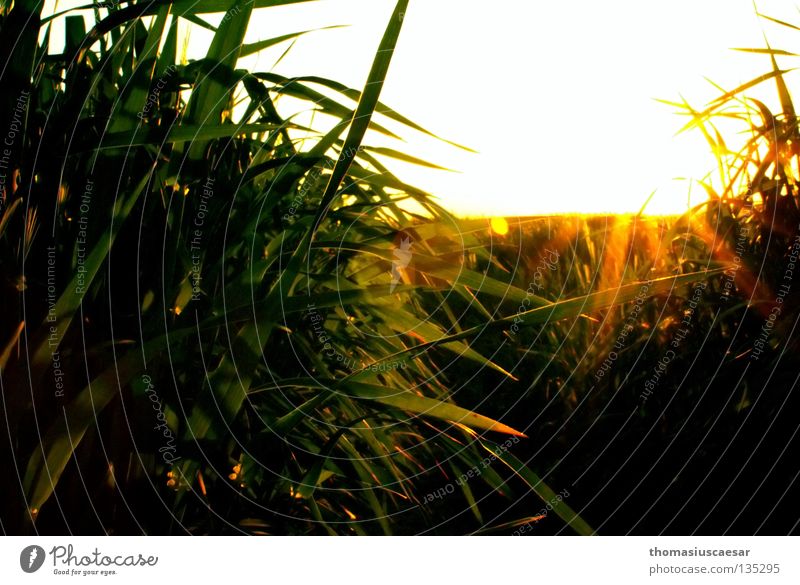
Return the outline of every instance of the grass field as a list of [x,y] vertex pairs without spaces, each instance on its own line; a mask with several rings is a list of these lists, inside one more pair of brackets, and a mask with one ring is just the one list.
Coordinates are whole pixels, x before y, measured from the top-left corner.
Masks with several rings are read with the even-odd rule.
[[[7,147],[1,151],[0,261],[3,267],[0,368],[5,426],[1,463],[8,471],[0,512],[4,532],[27,534],[353,534],[790,532],[797,529],[791,507],[796,491],[795,437],[798,290],[793,281],[800,244],[797,180],[800,137],[791,97],[771,51],[772,70],[754,83],[776,83],[781,113],[742,98],[746,85],[699,111],[681,104],[718,159],[720,175],[702,182],[710,201],[678,218],[628,216],[460,219],[386,168],[388,159],[427,164],[399,148],[370,147],[370,138],[423,129],[379,100],[408,2],[398,1],[363,87],[351,88],[304,70],[294,78],[237,68],[242,57],[298,37],[297,32],[251,45],[242,43],[252,13],[292,0],[238,4],[213,0],[94,4],[95,26],[66,13],[66,46],[50,46],[48,17],[35,0],[0,4],[0,63],[4,63],[0,125]],[[204,60],[184,60],[177,31],[182,20],[214,31]],[[740,122],[748,138],[740,151],[729,150],[714,125],[719,115]],[[279,105],[314,109],[320,123],[301,125]],[[218,27],[203,19],[223,12]]]
[[[740,533],[785,533],[793,530],[796,519],[785,496],[796,492],[795,474],[785,472],[796,437],[792,412],[796,406],[797,342],[792,328],[797,319],[796,293],[776,285],[777,296],[771,300],[763,287],[753,285],[763,251],[758,235],[750,227],[721,218],[715,225],[704,207],[696,218],[577,217],[509,218],[510,232],[500,242],[495,234],[486,245],[496,247],[496,258],[518,287],[541,291],[553,300],[590,294],[596,290],[621,290],[636,282],[637,298],[606,309],[505,332],[501,346],[492,334],[474,345],[517,377],[517,381],[486,373],[464,384],[460,403],[507,422],[531,437],[520,445],[516,454],[539,470],[544,480],[569,490],[570,502],[601,533]],[[654,294],[648,281],[682,270],[696,271],[716,261],[729,261],[730,269],[707,279]],[[798,251],[796,235],[776,242],[787,252],[779,268],[785,275]],[[561,526],[549,519],[536,529],[548,533],[561,531]],[[509,303],[502,313],[513,314],[517,303]]]

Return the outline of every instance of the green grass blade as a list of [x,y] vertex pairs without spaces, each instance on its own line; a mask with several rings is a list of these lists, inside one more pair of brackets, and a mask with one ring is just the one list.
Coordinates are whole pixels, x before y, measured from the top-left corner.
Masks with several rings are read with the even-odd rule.
[[544,503],[550,505],[556,514],[579,535],[590,536],[595,534],[594,529],[566,504],[562,498],[558,498],[556,493],[519,459],[509,452],[483,445],[486,450],[493,454],[522,479],[537,495]]
[[340,391],[364,399],[373,400],[385,405],[394,407],[409,412],[463,425],[470,428],[497,432],[514,436],[526,437],[524,434],[504,424],[461,407],[434,399],[420,396],[409,391],[398,390],[361,382],[348,381],[341,386]]
[[336,164],[323,194],[314,224],[317,227],[328,211],[338,191],[339,187],[361,146],[362,141],[368,128],[382,89],[402,26],[402,21],[408,5],[408,0],[399,0],[396,5],[379,47],[366,83],[353,117],[350,129],[345,140],[343,151]]
[[313,32],[340,28],[344,25],[333,25],[331,26],[323,27],[296,32],[282,35],[269,39],[259,41],[254,43],[244,44],[240,51],[239,57],[242,58],[259,52],[270,47],[277,45],[286,41],[296,39]]

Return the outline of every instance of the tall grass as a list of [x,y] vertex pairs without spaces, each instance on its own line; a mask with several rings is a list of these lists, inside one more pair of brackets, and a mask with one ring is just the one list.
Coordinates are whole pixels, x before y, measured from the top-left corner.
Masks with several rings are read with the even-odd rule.
[[[756,255],[770,242],[771,264],[784,257],[791,233],[776,241],[767,231],[766,217],[792,218],[786,199],[769,196],[770,180],[794,190],[782,166],[757,146],[724,163],[731,183],[758,186],[758,203],[732,188],[674,224],[653,226],[636,217],[536,223],[499,242],[486,240],[487,221],[461,221],[384,167],[387,156],[414,161],[413,153],[368,146],[372,135],[427,131],[379,101],[408,2],[398,1],[361,90],[303,71],[293,78],[239,68],[240,58],[304,35],[298,31],[246,45],[244,37],[253,12],[295,2],[289,0],[93,3],[93,29],[75,14],[43,15],[41,3],[27,0],[0,7],[0,57],[3,100],[0,133],[17,128],[5,160],[0,228],[4,304],[0,370],[9,441],[2,461],[19,479],[1,505],[4,530],[13,532],[331,534],[504,531],[538,522],[537,511],[548,504],[555,530],[589,534],[607,522],[602,485],[566,502],[555,496],[596,459],[576,459],[569,448],[615,396],[646,420],[659,397],[640,404],[636,372],[647,372],[632,359],[648,346],[645,361],[662,353],[697,282],[708,282],[707,295],[718,292],[733,264],[731,230],[748,226],[748,271],[737,271],[723,321],[705,307],[702,322],[718,331],[717,348],[730,339]],[[205,59],[187,62],[181,56],[180,21],[214,31]],[[589,388],[642,295],[635,328],[613,369]],[[709,124],[720,106],[737,100],[734,92],[706,112],[690,111],[696,125]],[[66,24],[66,45],[55,47],[49,32],[55,17]],[[785,111],[770,122],[783,137],[797,121]],[[316,112],[310,127],[299,123],[286,104]],[[554,420],[578,422],[549,441]],[[753,123],[754,144],[776,135]],[[735,361],[752,337],[724,358]],[[222,14],[219,26],[208,24],[208,14]]]
[[[381,157],[408,155],[363,144],[370,132],[389,134],[379,117],[416,131],[424,130],[378,101],[408,2],[398,1],[361,92],[322,77],[288,77],[236,68],[241,56],[297,37],[300,32],[246,46],[242,41],[253,11],[294,2],[288,0],[94,3],[94,27],[86,31],[82,15],[43,15],[40,1],[4,3],[0,12],[3,128],[16,131],[6,159],[0,225],[4,287],[2,374],[4,419],[10,427],[3,461],[20,482],[3,501],[3,529],[34,532],[367,534],[435,530],[445,521],[424,497],[484,461],[495,460],[456,496],[472,518],[460,530],[483,523],[475,485],[490,497],[507,497],[522,488],[549,500],[552,490],[499,444],[522,433],[500,422],[456,406],[438,374],[451,360],[467,360],[509,375],[463,340],[446,338],[460,327],[449,297],[470,298],[475,287],[490,295],[525,294],[451,261],[475,240],[459,235],[455,220],[424,192],[404,183],[382,166]],[[183,20],[215,31],[205,59],[183,62],[177,24]],[[324,133],[281,116],[276,103],[292,97],[335,122]],[[392,276],[399,236],[413,238],[413,263]],[[591,528],[564,503],[555,512],[577,533],[591,533]],[[53,18],[63,19],[67,35],[63,51],[49,40]],[[203,19],[210,13],[226,14],[216,28]]]
[[[504,350],[497,363],[520,378],[519,383],[485,375],[477,385],[496,389],[489,404],[484,396],[463,394],[462,403],[503,419],[531,437],[515,454],[537,466],[543,478],[576,483],[587,496],[579,507],[600,533],[784,533],[796,531],[797,466],[788,454],[796,447],[799,292],[795,276],[800,245],[798,117],[790,92],[792,71],[777,63],[796,58],[793,52],[769,48],[739,50],[763,55],[769,66],[766,73],[732,90],[720,88],[720,96],[703,108],[668,101],[689,119],[684,129],[705,135],[717,169],[696,183],[708,193],[709,200],[676,218],[607,217],[522,219],[511,223],[510,236],[501,242],[493,271],[503,270],[519,288],[539,281],[551,300],[633,285],[644,293],[640,300],[624,300],[600,311],[534,324],[507,339],[517,351]],[[658,290],[642,284],[648,279],[709,269],[707,278]],[[750,96],[751,89],[764,89],[773,86],[775,107]],[[552,269],[541,258],[544,250],[554,251],[560,259]],[[764,17],[779,26],[796,26]],[[487,352],[490,342],[475,347]],[[514,305],[500,309],[507,315]]]

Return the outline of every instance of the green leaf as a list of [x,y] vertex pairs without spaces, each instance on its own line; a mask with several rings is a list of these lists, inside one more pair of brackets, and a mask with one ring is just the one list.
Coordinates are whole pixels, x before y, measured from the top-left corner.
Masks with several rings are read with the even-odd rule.
[[322,27],[314,29],[310,29],[293,33],[281,35],[277,37],[243,45],[240,51],[239,57],[242,58],[259,52],[263,50],[289,40],[293,40],[310,33],[325,30],[329,30],[343,27],[343,25],[331,25],[333,26]]
[[446,421],[466,426],[470,428],[497,432],[525,438],[524,434],[504,424],[461,407],[431,398],[423,397],[406,390],[398,390],[361,382],[347,381],[342,383],[339,391],[364,399],[373,400],[385,405],[394,407],[405,411]]
[[379,46],[364,88],[353,117],[350,129],[345,140],[342,154],[337,161],[325,190],[313,226],[319,226],[333,202],[340,185],[352,163],[368,128],[382,89],[402,26],[403,18],[408,6],[408,0],[398,0],[386,30]]
[[[474,153],[478,152],[466,146],[445,139],[435,134],[414,122],[383,103],[379,101],[375,108],[375,112],[403,125],[436,139],[444,142],[463,150]],[[361,92],[336,81],[317,76],[302,76],[289,79],[282,78],[284,83],[288,85],[302,82],[315,83],[334,90],[358,103],[362,96]],[[273,80],[281,77],[271,73],[263,75],[270,75]]]
[[[222,122],[223,113],[229,108],[231,96],[234,86],[219,80],[211,74],[217,68],[234,70],[241,53],[244,39],[253,9],[253,3],[241,3],[237,0],[232,0],[225,15],[214,36],[205,59],[214,65],[209,73],[200,72],[187,106],[186,123],[190,125],[198,125],[203,126],[209,124],[216,126]],[[206,141],[196,141],[189,147],[189,158],[194,161],[203,157]]]
[[101,143],[92,150],[102,150],[138,146],[161,146],[165,144],[198,141],[206,141],[223,138],[246,137],[255,134],[262,134],[280,129],[285,126],[280,125],[261,123],[253,124],[219,124],[195,125],[183,124],[165,128],[150,128],[125,132],[120,132],[106,135]]
[[519,459],[508,451],[503,451],[498,447],[493,448],[483,445],[486,450],[493,454],[520,477],[540,498],[545,504],[549,504],[557,515],[579,535],[586,536],[594,535],[594,529],[566,504],[562,497],[560,500],[556,493]]
[[779,55],[786,56],[791,56],[796,57],[800,55],[783,50],[767,48],[733,48],[732,50],[757,54]]
[[786,27],[790,28],[794,30],[799,30],[800,32],[800,28],[787,22],[756,12],[756,14],[760,17],[780,25]]
[[[113,133],[136,127],[139,122],[138,114],[143,111],[147,102],[157,63],[157,52],[160,46],[169,13],[169,6],[162,6],[149,28],[145,46],[135,65],[133,77],[127,82],[120,100],[120,106],[113,114],[108,127],[108,132]],[[78,17],[83,22],[83,17]]]
[[368,146],[363,148],[373,153],[392,158],[405,162],[429,168],[452,172],[456,172],[451,169],[437,165],[414,156],[390,148],[382,147],[370,147]]

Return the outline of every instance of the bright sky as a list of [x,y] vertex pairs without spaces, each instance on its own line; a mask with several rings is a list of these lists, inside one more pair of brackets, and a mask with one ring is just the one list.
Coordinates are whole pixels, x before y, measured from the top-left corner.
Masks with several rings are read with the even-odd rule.
[[[406,181],[435,193],[446,206],[463,215],[527,215],[572,212],[637,212],[652,190],[658,190],[647,210],[651,213],[674,213],[687,208],[688,182],[675,177],[703,177],[714,165],[704,139],[697,132],[673,137],[685,120],[653,97],[677,101],[681,95],[698,108],[719,93],[703,76],[729,89],[770,70],[769,57],[730,51],[733,47],[764,47],[765,31],[773,47],[792,51],[800,42],[800,34],[757,18],[751,0],[671,0],[667,2],[572,0],[524,2],[517,0],[412,0],[381,100],[438,135],[474,148],[480,154],[471,154],[406,131],[406,143],[392,146],[458,171],[454,173],[388,164]],[[247,42],[301,30],[345,23],[349,27],[317,32],[302,38],[274,70],[285,75],[321,75],[361,88],[394,3],[390,0],[323,0],[292,6],[257,10]],[[800,14],[788,0],[760,0],[759,9],[768,15],[799,24]],[[208,45],[207,32],[193,26],[189,55],[200,58]],[[283,46],[241,64],[258,70],[270,70]],[[795,67],[791,57],[778,58],[783,68]],[[696,203],[703,189],[694,187]],[[774,103],[769,85],[766,101]]]

